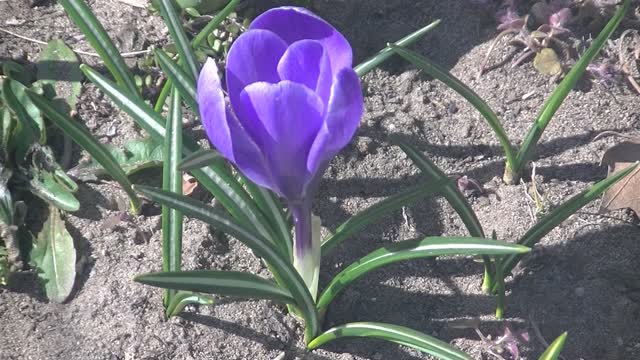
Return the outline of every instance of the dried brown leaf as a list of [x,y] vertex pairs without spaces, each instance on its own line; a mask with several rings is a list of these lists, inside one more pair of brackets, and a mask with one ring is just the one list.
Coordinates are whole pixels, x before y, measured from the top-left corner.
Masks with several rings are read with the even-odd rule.
[[[632,173],[614,185],[604,194],[600,208],[601,213],[623,208],[631,208],[636,214],[640,214],[640,167]],[[632,142],[623,142],[608,149],[602,157],[601,164],[608,164],[608,177],[616,173],[625,169],[640,160],[640,143]]]

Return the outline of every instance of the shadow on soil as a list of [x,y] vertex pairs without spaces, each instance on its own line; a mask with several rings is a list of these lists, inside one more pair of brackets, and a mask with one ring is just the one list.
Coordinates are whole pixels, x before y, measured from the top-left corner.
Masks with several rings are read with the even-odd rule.
[[[548,342],[564,331],[568,331],[570,336],[563,354],[569,358],[585,357],[603,359],[633,358],[637,339],[632,338],[640,329],[636,320],[640,315],[640,281],[636,273],[640,266],[640,227],[627,225],[609,226],[592,224],[567,233],[561,244],[539,246],[526,258],[509,283],[506,314],[511,320],[519,320],[519,327],[527,327],[532,337],[533,350],[530,356],[539,355],[544,349],[535,338],[530,320],[534,320]],[[474,273],[481,275],[481,265],[466,259],[431,259],[392,265],[359,280],[337,297],[327,313],[326,326],[363,320],[386,322],[407,326],[441,338],[446,341],[452,337],[446,325],[453,319],[492,315],[495,309],[495,300],[491,297],[465,293],[453,285],[452,277],[467,276]],[[355,353],[367,358],[380,353],[398,359],[411,359],[398,346],[368,341],[366,347],[359,341],[355,343],[339,342],[328,346],[332,351]],[[406,290],[412,282],[429,282],[438,294]],[[485,334],[498,332],[503,323],[494,320],[481,323],[480,327]],[[609,334],[623,334],[613,340]],[[477,339],[473,332],[467,332],[470,338]]]

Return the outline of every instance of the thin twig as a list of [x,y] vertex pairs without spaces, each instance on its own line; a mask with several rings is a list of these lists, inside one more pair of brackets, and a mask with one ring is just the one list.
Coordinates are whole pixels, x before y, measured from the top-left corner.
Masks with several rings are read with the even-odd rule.
[[[3,28],[0,28],[0,32],[2,32],[34,43],[42,45],[47,45],[47,43],[43,41],[32,38],[27,37],[13,32]],[[146,54],[150,53],[151,50],[147,49],[143,50],[121,53],[120,55],[123,57],[135,57]],[[76,53],[82,55],[90,56],[99,58],[100,56],[99,54],[72,49]]]

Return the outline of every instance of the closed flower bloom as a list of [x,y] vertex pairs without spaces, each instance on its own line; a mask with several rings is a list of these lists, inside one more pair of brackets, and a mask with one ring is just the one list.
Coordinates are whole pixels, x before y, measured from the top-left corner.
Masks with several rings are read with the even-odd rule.
[[223,92],[216,65],[211,59],[206,62],[199,77],[197,91],[201,117],[208,137],[219,152],[238,167],[242,173],[254,182],[277,193],[287,201],[296,221],[296,258],[298,262],[312,251],[314,259],[319,257],[319,244],[311,244],[311,201],[318,183],[329,162],[353,137],[363,112],[363,102],[359,78],[352,68],[352,50],[345,37],[325,21],[305,9],[293,7],[280,7],[266,12],[254,20],[249,29],[234,42],[228,54],[225,78],[228,103]]

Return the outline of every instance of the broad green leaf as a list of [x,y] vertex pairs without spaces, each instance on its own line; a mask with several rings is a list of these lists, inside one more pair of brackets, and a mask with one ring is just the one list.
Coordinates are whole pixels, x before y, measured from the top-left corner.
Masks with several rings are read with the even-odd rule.
[[11,193],[8,187],[8,182],[12,175],[11,169],[7,168],[0,161],[0,223],[8,226],[13,224],[14,215],[13,206],[13,202]]
[[293,296],[305,320],[305,338],[309,340],[316,336],[320,328],[314,302],[304,282],[292,265],[289,259],[284,257],[279,250],[273,243],[236,220],[224,213],[211,207],[187,197],[144,186],[136,186],[136,189],[154,201],[181,211],[184,215],[199,219],[237,239],[253,250],[256,256],[263,258],[274,272],[274,276],[278,277]]
[[[127,176],[149,168],[162,166],[163,162],[163,146],[158,144],[150,137],[145,139],[134,139],[124,144],[124,150],[111,145],[103,145],[108,152],[112,155],[116,162],[122,169]],[[69,174],[78,179],[83,181],[94,180],[98,177],[110,174],[97,160],[92,158],[90,162],[82,163],[69,170]]]
[[566,341],[568,334],[569,333],[565,332],[555,339],[541,356],[538,360],[556,360],[558,359]]
[[507,159],[507,166],[512,167],[516,158],[513,147],[497,116],[487,103],[478,96],[475,92],[445,69],[434,63],[430,60],[412,51],[390,44],[393,51],[407,60],[434,78],[442,82],[448,87],[459,94],[475,107],[485,119],[496,135],[502,146]]
[[159,0],[158,3],[162,16],[171,36],[187,74],[190,76],[190,80],[194,82],[198,78],[199,68],[191,45],[182,26],[182,21],[176,12],[171,0]]
[[16,80],[23,84],[23,85],[28,86],[32,83],[34,77],[31,71],[29,71],[23,66],[13,61],[9,60],[1,60],[2,68],[2,74],[14,80]]
[[[355,72],[361,77],[362,77],[369,72],[384,62],[394,54],[393,50],[388,45],[374,56],[366,60],[354,67]],[[407,47],[414,43],[421,38],[428,32],[435,28],[442,21],[438,19],[426,26],[406,36],[400,40],[393,44],[400,47]]]
[[12,159],[9,154],[11,150],[10,147],[11,141],[16,123],[15,119],[12,117],[11,112],[9,108],[4,106],[0,102],[0,158],[5,160],[3,161],[10,164],[13,163]]
[[367,273],[383,266],[406,260],[447,255],[502,255],[527,253],[529,248],[516,244],[511,244],[490,239],[466,237],[427,237],[420,240],[402,241],[381,248],[365,256],[349,266],[334,277],[321,294],[317,302],[317,307],[322,313],[336,295],[351,283]]
[[[573,197],[552,211],[540,220],[519,239],[518,243],[528,247],[532,247],[544,237],[548,233],[588,203],[597,198],[609,188],[632,172],[638,167],[637,163],[595,184],[590,188]],[[524,255],[514,255],[513,254],[506,257],[501,263],[502,273],[507,276]]]
[[29,191],[57,208],[70,212],[74,212],[80,209],[80,204],[71,191],[65,184],[60,183],[55,175],[47,170],[39,169],[33,169],[32,179],[29,182]]
[[124,60],[104,29],[84,0],[60,0],[59,2],[64,8],[70,19],[75,23],[98,54],[118,84],[123,87],[134,97],[140,98],[133,76]]
[[146,274],[135,277],[134,281],[144,284],[169,289],[197,292],[214,294],[234,297],[254,299],[266,299],[273,300],[284,303],[297,303],[290,292],[280,287],[272,281],[260,277],[250,273],[231,271],[198,270],[198,271],[163,272]]
[[409,347],[434,356],[439,359],[448,360],[471,360],[470,356],[442,341],[413,329],[391,324],[371,322],[355,322],[334,327],[324,332],[310,342],[306,347],[310,350],[315,349],[329,342],[339,338],[352,337],[361,337],[381,339]]
[[135,213],[139,212],[140,202],[135,192],[132,190],[132,186],[123,170],[108,150],[101,144],[84,128],[77,123],[58,111],[53,104],[40,95],[29,92],[28,96],[46,115],[48,119],[74,140],[77,144],[84,148],[96,161],[100,162],[113,178],[120,184],[131,199],[132,211]]
[[199,116],[199,110],[197,102],[196,87],[195,80],[191,78],[188,74],[161,49],[156,49],[154,52],[156,58],[161,68],[170,80],[172,85],[174,85],[180,93],[181,97],[185,100],[186,104],[192,109],[193,113]]
[[184,171],[189,171],[216,164],[222,159],[222,155],[217,151],[213,149],[200,149],[183,158],[182,162],[179,165],[179,170]]
[[[182,122],[181,99],[175,86],[172,91],[170,103],[169,114],[166,125],[166,135],[164,145],[163,180],[163,190],[177,194],[182,196],[182,174],[178,169],[178,165],[181,160],[182,146]],[[177,272],[181,270],[182,241],[183,218],[182,213],[163,204],[162,209],[162,235],[163,243],[162,247],[163,265],[163,271],[170,271]],[[164,304],[166,306],[172,302],[172,297],[176,294],[172,289],[164,292]]]
[[361,230],[392,212],[414,203],[419,200],[436,193],[445,188],[446,184],[450,180],[447,178],[434,181],[427,181],[410,187],[373,205],[350,218],[338,227],[333,235],[326,238],[322,243],[322,251],[325,255],[341,242]]
[[199,294],[188,291],[177,291],[176,293],[166,307],[165,316],[167,319],[176,316],[182,312],[186,306],[191,304],[204,305],[212,305],[216,302],[214,298],[210,296]]
[[[208,190],[233,216],[249,228],[256,228],[260,233],[268,238],[270,237],[268,222],[259,212],[256,206],[229,171],[223,161],[209,167],[192,171],[193,176],[197,179],[198,183]],[[81,69],[89,79],[111,98],[114,103],[133,118],[137,124],[150,134],[152,138],[160,143],[164,141],[165,134],[164,121],[160,115],[151,109],[149,105],[137,98],[133,97],[120,89],[93,69],[83,64]],[[183,155],[187,156],[201,148],[191,139],[184,137]]]
[[81,81],[83,77],[82,73],[79,69],[80,62],[74,52],[61,40],[51,40],[42,52],[36,65],[37,71],[37,77],[43,88],[46,97],[59,104],[64,101],[66,113],[75,110],[81,91]]
[[625,0],[592,44],[576,63],[545,103],[541,111],[527,135],[518,152],[514,163],[512,169],[515,175],[519,175],[533,154],[538,141],[549,123],[575,85],[584,73],[588,65],[600,51],[623,18],[630,6],[630,0]]
[[54,207],[49,207],[49,218],[45,223],[42,230],[38,236],[31,253],[31,258],[37,268],[39,277],[44,283],[45,291],[48,298],[53,301],[60,303],[64,302],[70,294],[74,284],[76,273],[76,253],[71,235],[66,230],[64,221],[62,220],[58,209]]
[[40,111],[27,96],[27,88],[19,82],[11,79],[4,79],[2,86],[2,92],[5,102],[16,116],[19,121],[19,126],[16,131],[11,140],[14,145],[9,147],[17,149],[16,161],[23,159],[18,157],[26,155],[26,151],[33,142],[38,142],[42,145],[46,140],[46,134],[44,122]]

